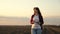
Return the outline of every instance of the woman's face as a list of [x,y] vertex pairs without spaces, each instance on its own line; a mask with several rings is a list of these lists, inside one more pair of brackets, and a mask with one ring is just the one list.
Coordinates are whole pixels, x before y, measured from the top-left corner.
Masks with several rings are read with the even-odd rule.
[[38,14],[38,12],[35,8],[34,10],[34,14]]

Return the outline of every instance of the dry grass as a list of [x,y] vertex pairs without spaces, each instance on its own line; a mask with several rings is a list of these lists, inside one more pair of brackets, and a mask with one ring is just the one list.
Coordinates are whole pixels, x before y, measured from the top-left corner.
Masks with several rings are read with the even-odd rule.
[[[31,29],[31,26],[0,26],[0,34],[31,34],[31,30],[30,32]],[[60,26],[57,26],[48,25],[44,26],[43,34],[60,34]]]

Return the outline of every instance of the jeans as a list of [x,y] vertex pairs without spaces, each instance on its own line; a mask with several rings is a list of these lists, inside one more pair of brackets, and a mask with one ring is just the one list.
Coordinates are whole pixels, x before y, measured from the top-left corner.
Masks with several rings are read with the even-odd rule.
[[38,28],[36,29],[31,29],[31,34],[42,34],[42,30]]

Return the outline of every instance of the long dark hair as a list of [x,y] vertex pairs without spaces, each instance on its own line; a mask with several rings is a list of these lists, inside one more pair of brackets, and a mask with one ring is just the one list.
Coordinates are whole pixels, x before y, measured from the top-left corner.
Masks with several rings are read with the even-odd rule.
[[43,18],[40,11],[38,7],[34,7],[34,10],[35,8],[38,12],[39,16],[39,21],[41,22],[40,26],[41,25],[45,22],[43,22]]

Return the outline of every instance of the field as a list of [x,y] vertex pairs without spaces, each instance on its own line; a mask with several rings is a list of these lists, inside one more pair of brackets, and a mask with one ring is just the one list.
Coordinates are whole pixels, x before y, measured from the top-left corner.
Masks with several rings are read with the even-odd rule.
[[[0,34],[31,34],[31,30],[30,32],[31,29],[31,26],[26,25],[28,26],[6,26],[2,25],[4,26],[0,26]],[[60,26],[50,25],[44,25],[43,28],[44,26],[42,34],[60,34]]]

